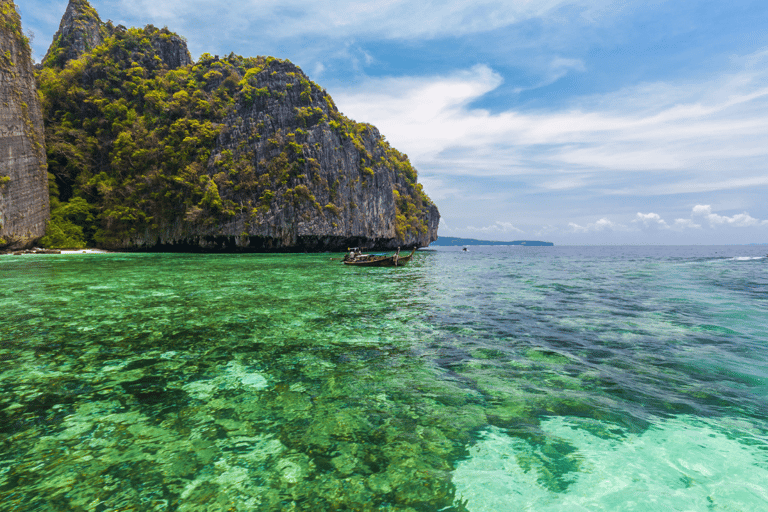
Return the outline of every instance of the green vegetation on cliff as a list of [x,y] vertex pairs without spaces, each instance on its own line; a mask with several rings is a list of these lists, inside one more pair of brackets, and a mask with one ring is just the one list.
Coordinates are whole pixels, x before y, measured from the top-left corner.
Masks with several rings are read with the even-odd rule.
[[[29,39],[23,34],[22,30],[20,17],[13,2],[3,0],[0,4],[0,28],[2,28],[3,32],[13,34],[21,43],[23,49],[28,53],[30,52]],[[6,69],[6,66],[12,66],[10,51],[6,51],[0,54],[0,59],[3,69]]]
[[[84,230],[94,233],[86,242],[102,242],[151,225],[165,215],[176,217],[179,206],[188,209],[198,206],[214,216],[231,211],[233,204],[223,204],[205,170],[212,145],[221,128],[220,123],[234,103],[237,85],[230,72],[231,64],[201,58],[201,64],[172,71],[159,60],[151,40],[170,37],[170,32],[150,27],[143,29],[117,30],[92,52],[70,62],[61,70],[51,66],[45,67],[38,76],[47,130],[49,170],[53,173],[60,192],[60,207],[66,207],[68,201],[78,197],[91,205],[97,215],[80,218]],[[254,68],[257,61],[244,64]]]
[[[321,143],[311,141],[310,130],[325,126],[359,153],[359,176],[352,182],[366,188],[373,181],[378,168],[392,170],[398,178],[392,191],[396,204],[395,229],[398,237],[427,233],[426,218],[432,204],[416,181],[416,172],[405,156],[389,146],[372,126],[352,121],[339,112],[328,95],[289,62],[269,57],[244,58],[233,54],[221,59],[204,53],[196,63],[177,67],[165,57],[184,40],[164,28],[126,29],[103,24],[100,44],[72,60],[61,62],[67,49],[58,37],[37,77],[45,116],[49,171],[53,176],[52,219],[45,242],[50,246],[94,244],[106,247],[124,245],[125,240],[180,225],[217,227],[239,215],[249,219],[244,228],[268,221],[266,214],[285,207],[325,218],[338,217],[345,208],[355,208],[355,204],[338,204],[339,180],[332,184],[320,175],[320,164],[315,156]],[[266,112],[256,126],[244,126],[236,114],[245,110]],[[291,111],[290,125],[280,125],[271,115],[277,109]],[[236,141],[224,149],[220,140]],[[323,190],[324,197],[316,197],[316,190]],[[352,186],[341,176],[342,186]],[[84,16],[97,16],[86,9]]]

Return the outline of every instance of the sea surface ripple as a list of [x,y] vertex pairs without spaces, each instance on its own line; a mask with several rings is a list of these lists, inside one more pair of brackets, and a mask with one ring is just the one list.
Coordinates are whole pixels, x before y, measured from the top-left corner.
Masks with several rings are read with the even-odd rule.
[[474,247],[419,251],[407,268],[347,268],[325,255],[80,254],[0,257],[0,504],[8,511],[57,510],[351,510],[431,511],[568,510],[649,511],[663,510],[768,511],[768,260],[763,246],[628,247]]

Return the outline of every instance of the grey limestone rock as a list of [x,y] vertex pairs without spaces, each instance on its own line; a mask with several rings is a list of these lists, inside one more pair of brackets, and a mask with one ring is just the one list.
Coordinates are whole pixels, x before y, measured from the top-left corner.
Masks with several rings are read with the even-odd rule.
[[57,65],[62,67],[68,61],[77,58],[101,44],[107,33],[106,27],[100,19],[97,12],[90,6],[86,0],[70,0],[64,15],[61,20],[59,29],[54,36],[52,44],[43,60],[44,62],[53,60]]
[[2,22],[0,26],[0,249],[20,249],[30,247],[44,235],[47,221],[50,215],[44,133],[42,115],[34,77],[29,45],[22,34],[20,21],[13,2],[3,0]]
[[[119,24],[116,28],[111,22],[103,23],[96,10],[85,0],[69,0],[67,8],[43,62],[59,67],[64,67],[68,61],[78,58],[103,43],[105,39],[116,31],[123,31],[127,29]],[[177,35],[170,32],[166,29],[159,30],[154,27],[148,26],[154,34],[151,42],[161,60],[168,68],[173,69],[185,66],[193,63],[185,40]]]
[[[205,196],[200,203],[167,191],[168,200],[141,212],[152,222],[116,230],[108,219],[101,223],[107,235],[101,243],[105,248],[123,250],[243,251],[300,251],[345,250],[351,246],[387,249],[425,246],[437,238],[438,209],[420,188],[415,171],[406,157],[390,147],[375,127],[346,119],[339,111],[328,94],[290,62],[258,56],[246,67],[243,59],[232,54],[223,59],[205,54],[196,65],[209,69],[204,90],[192,92],[206,99],[225,88],[232,93],[232,103],[216,122],[217,137],[212,146],[194,149],[207,155],[200,161],[200,181],[205,187]],[[86,0],[71,0],[45,65],[61,68],[67,60],[85,53],[106,34],[117,38],[125,28],[102,24]],[[194,66],[184,39],[166,30],[148,26],[144,29],[152,45],[152,52],[131,53],[129,57],[150,72],[161,74],[171,69]],[[105,69],[85,64],[81,86],[93,88]]]
[[182,38],[175,34],[169,34],[161,33],[159,36],[152,39],[152,45],[164,64],[168,66],[170,69],[174,69],[186,66],[193,62],[186,43]]
[[[325,91],[310,81],[300,69],[289,62],[274,59],[251,80],[262,93],[251,103],[241,101],[225,120],[208,163],[208,173],[222,199],[237,204],[235,213],[214,223],[200,210],[188,210],[183,218],[125,240],[122,248],[163,249],[315,251],[344,250],[352,246],[385,249],[426,246],[436,239],[439,216],[437,208],[422,192],[407,158],[389,146],[375,127],[346,120]],[[283,180],[274,180],[275,168],[283,167]],[[405,223],[403,210],[410,203],[413,210]],[[352,126],[339,126],[345,120]]]

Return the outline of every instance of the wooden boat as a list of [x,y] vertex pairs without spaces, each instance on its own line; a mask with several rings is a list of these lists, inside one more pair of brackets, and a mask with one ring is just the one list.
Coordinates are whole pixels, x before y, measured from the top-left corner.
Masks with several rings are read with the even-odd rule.
[[386,256],[367,254],[361,254],[357,255],[353,258],[345,258],[343,263],[347,265],[381,267],[401,266],[407,264],[411,259],[415,252],[416,248],[414,247],[409,255],[405,256],[400,256],[399,251],[394,255],[390,256]]

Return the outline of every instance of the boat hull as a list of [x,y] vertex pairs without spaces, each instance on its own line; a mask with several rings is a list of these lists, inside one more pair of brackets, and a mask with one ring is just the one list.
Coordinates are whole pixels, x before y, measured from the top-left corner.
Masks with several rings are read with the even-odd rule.
[[400,256],[396,255],[390,256],[373,257],[365,259],[349,260],[342,261],[345,265],[375,267],[393,267],[406,265],[411,259],[416,250],[414,248],[408,256]]

